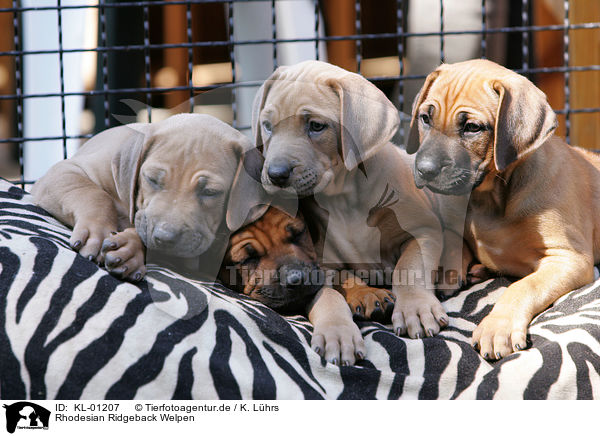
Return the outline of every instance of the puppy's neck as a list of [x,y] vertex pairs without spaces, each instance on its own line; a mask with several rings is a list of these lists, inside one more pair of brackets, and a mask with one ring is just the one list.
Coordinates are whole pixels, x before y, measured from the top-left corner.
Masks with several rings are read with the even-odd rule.
[[367,176],[364,165],[362,162],[355,168],[349,171],[345,167],[341,161],[333,170],[334,173],[331,181],[321,193],[327,196],[331,197],[335,196],[354,195],[361,186],[365,184]]
[[470,209],[475,209],[478,211],[488,214],[503,215],[506,206],[507,182],[506,176],[502,173],[497,172],[495,169],[487,173],[487,174],[479,186],[472,191],[469,205]]
[[480,185],[472,191],[469,206],[470,209],[488,215],[504,216],[515,211],[510,211],[510,206],[507,202],[507,198],[512,198],[514,193],[519,191],[532,179],[528,173],[536,169],[543,168],[544,152],[543,146],[528,154],[510,165],[504,170],[500,172],[495,169],[493,162],[489,164],[487,173]]

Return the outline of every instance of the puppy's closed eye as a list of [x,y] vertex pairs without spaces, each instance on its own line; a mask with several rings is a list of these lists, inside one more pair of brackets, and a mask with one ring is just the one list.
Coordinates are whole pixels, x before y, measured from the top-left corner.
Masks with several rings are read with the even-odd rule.
[[258,251],[252,244],[248,243],[243,247],[242,256],[239,260],[238,264],[239,263],[245,266],[250,265],[256,263],[260,260],[260,256]]
[[164,170],[152,170],[144,173],[144,178],[151,188],[155,190],[160,190],[164,188],[164,179],[166,174]]
[[256,262],[261,258],[261,253],[251,242],[247,242],[241,241],[233,245],[230,251],[230,256],[233,263],[244,265],[248,264],[251,262]]
[[224,190],[217,186],[212,186],[208,184],[208,179],[205,177],[200,177],[198,180],[196,190],[199,196],[204,197],[217,197],[223,194]]
[[295,223],[291,223],[286,225],[287,241],[293,243],[298,241],[306,231],[306,226],[302,224]]

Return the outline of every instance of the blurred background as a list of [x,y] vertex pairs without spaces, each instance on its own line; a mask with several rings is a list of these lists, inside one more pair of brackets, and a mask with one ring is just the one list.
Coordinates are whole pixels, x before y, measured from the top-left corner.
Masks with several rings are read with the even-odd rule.
[[443,62],[453,62],[480,57],[491,59],[529,77],[546,93],[560,120],[558,134],[574,145],[600,150],[600,0],[174,0],[168,1],[66,0],[0,0],[0,176],[27,187],[59,160],[71,156],[84,141],[105,128],[136,121],[156,121],[178,112],[209,113],[249,133],[252,100],[260,84],[276,67],[311,59],[323,60],[362,74],[383,90],[400,111],[408,115],[413,100],[427,73]]

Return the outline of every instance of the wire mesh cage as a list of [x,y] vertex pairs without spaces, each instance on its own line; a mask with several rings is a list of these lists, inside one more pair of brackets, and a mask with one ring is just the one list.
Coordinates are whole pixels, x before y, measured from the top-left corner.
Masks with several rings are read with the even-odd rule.
[[250,128],[252,98],[262,82],[276,67],[309,59],[324,60],[364,75],[386,93],[401,113],[408,113],[416,93],[428,72],[440,63],[481,57],[491,59],[529,77],[546,93],[560,120],[559,134],[572,144],[600,149],[600,3],[596,0],[191,0],[122,1],[112,0],[0,0],[0,107],[0,176],[26,187],[43,174],[50,165],[73,154],[81,143],[101,130],[130,121],[154,121],[178,112],[210,113],[247,132]]

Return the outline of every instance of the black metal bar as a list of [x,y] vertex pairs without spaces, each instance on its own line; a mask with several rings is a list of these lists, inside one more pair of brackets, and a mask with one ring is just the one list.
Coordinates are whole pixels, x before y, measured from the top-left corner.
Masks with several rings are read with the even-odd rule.
[[[236,75],[235,54],[235,46],[231,43],[234,39],[234,19],[233,4],[229,2],[228,7],[228,13],[229,35],[230,48],[229,52],[232,74],[232,84],[235,84],[237,79]],[[236,87],[232,87],[232,115],[233,113],[232,125],[235,129],[237,126],[237,112]]]
[[[522,22],[522,26],[526,29],[522,33],[522,44],[521,48],[522,54],[522,68],[525,73],[528,73],[529,69],[529,5],[529,0],[522,0],[522,8],[521,12]],[[529,74],[526,75],[529,76]]]
[[[151,89],[151,77],[150,52],[148,48],[145,48],[144,52],[145,78],[145,82],[146,88]],[[148,47],[150,43],[149,34],[149,10],[148,6],[143,6],[143,16],[144,38],[144,46]],[[152,95],[149,91],[145,93],[146,105],[146,109],[148,118],[148,122],[152,122]]]
[[[399,35],[397,43],[397,47],[399,64],[399,74],[402,78],[404,74],[404,40],[403,36],[404,30],[404,7],[403,0],[396,0],[396,30]],[[400,112],[404,112],[404,82],[403,80],[398,80],[398,108]],[[400,135],[403,139],[405,134],[404,125],[400,122]]]
[[318,38],[315,42],[315,58],[316,60],[320,60],[319,44],[319,39],[318,41],[319,36],[320,18],[319,0],[315,0],[314,2],[315,8],[314,6],[315,20],[315,38]]
[[[149,92],[153,94],[180,91],[205,92],[220,88],[228,88],[257,87],[261,85],[263,81],[249,81],[243,82],[209,85],[205,86],[182,86],[163,88],[158,87],[148,88],[126,88],[72,92],[65,92],[64,96],[68,97],[73,96],[98,96],[116,94],[123,94],[135,92]],[[527,71],[531,73],[542,73],[540,74],[589,71],[600,71],[600,65],[591,65],[587,66],[551,67],[529,68]],[[60,97],[62,95],[58,92],[56,93],[14,94],[4,95],[0,95],[0,100],[14,100],[32,98]],[[382,81],[396,81],[419,80],[425,79],[426,75],[402,75],[369,77],[368,80],[373,82]],[[512,71],[519,73],[524,73],[525,71],[521,69],[516,69]]]
[[481,50],[480,57],[484,59],[486,58],[487,46],[487,33],[485,32],[487,27],[487,19],[486,0],[481,0],[481,13],[482,19],[481,42]]
[[[188,85],[190,89],[189,92],[189,112],[192,113],[194,112],[194,101],[193,78],[193,48],[190,46],[188,49]],[[193,41],[192,22],[192,18],[191,3],[188,2],[186,5],[186,14],[187,36],[187,41],[190,45]]]
[[[67,159],[67,145],[66,132],[65,95],[64,72],[63,38],[62,23],[62,9],[57,9],[58,31],[59,59],[60,96],[61,106],[61,121],[62,137],[63,159]],[[57,4],[60,8],[61,0],[57,0]]]
[[[104,98],[103,102],[104,114],[104,126],[106,129],[109,125],[110,119],[109,99],[108,98],[109,94],[108,77],[108,51],[102,51],[102,57],[101,55],[102,64],[101,71],[102,87]],[[100,31],[101,46],[105,48],[107,47],[106,20],[106,10],[102,6],[99,11]],[[105,6],[105,0],[100,0],[100,5]]]
[[[362,30],[361,17],[361,0],[355,0],[355,30],[357,34],[360,34]],[[360,75],[361,70],[362,58],[362,39],[356,39],[356,53],[357,71]]]
[[[337,36],[309,37],[302,38],[245,40],[237,41],[232,40],[224,41],[201,41],[189,43],[157,44],[141,45],[103,46],[92,48],[86,48],[64,49],[62,53],[91,52],[129,51],[142,51],[148,48],[152,50],[159,49],[184,48],[252,45],[271,44],[275,42],[279,44],[284,43],[318,42],[337,41],[358,41],[378,39],[389,39],[398,37],[398,33],[380,33],[376,34],[364,34]],[[409,38],[416,37],[466,35],[476,35],[498,33],[509,33],[531,31],[558,31],[600,28],[600,22],[589,22],[591,23],[573,24],[568,26],[560,25],[536,26],[521,26],[505,28],[489,29],[485,31],[479,30],[450,31],[438,32],[421,32],[405,33],[404,37]],[[35,50],[18,52],[14,50],[0,52],[0,56],[7,56],[41,54],[56,54],[59,50]]]
[[112,4],[108,4],[104,6],[88,4],[57,6],[22,7],[14,6],[11,8],[0,8],[0,13],[7,12],[44,11],[62,9],[62,10],[71,9],[84,9],[105,7],[110,8],[122,8],[133,7],[156,6],[177,5],[194,4],[221,3],[250,2],[262,2],[265,0],[147,0],[145,1],[125,1]]
[[[565,139],[567,143],[570,143],[570,114],[572,112],[570,108],[570,71],[567,69],[564,73],[565,114]],[[563,62],[564,67],[568,68],[570,63],[569,52],[570,37],[568,28],[568,26],[564,32]],[[564,0],[564,24],[569,25],[569,0]]]
[[440,63],[445,63],[444,44],[444,0],[440,0]]
[[[23,113],[23,108],[24,102],[22,96],[24,93],[22,72],[23,60],[23,55],[21,54],[15,56],[15,83],[17,115],[17,133],[20,138],[24,136]],[[20,27],[20,19],[19,12],[15,10],[13,15],[14,45],[16,52],[21,48]],[[19,141],[15,141],[18,145],[18,161],[19,169],[22,179],[24,176],[24,160],[23,139],[19,139]],[[16,6],[19,0],[13,0],[13,5]],[[21,186],[24,190],[24,183],[21,183]]]
[[273,50],[272,54],[273,58],[273,68],[276,69],[278,65],[277,62],[277,38],[276,15],[276,5],[275,7],[276,0],[271,0],[272,30],[272,37],[274,42],[272,43]]

